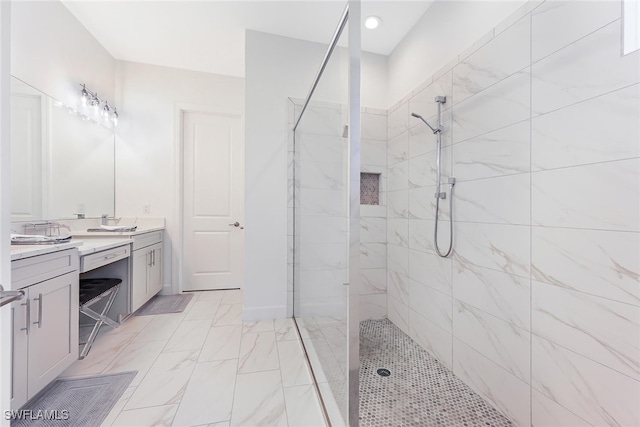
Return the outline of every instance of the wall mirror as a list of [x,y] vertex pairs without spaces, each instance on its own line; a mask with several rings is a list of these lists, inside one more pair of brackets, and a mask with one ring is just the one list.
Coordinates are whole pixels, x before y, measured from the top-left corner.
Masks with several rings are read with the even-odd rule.
[[76,214],[83,213],[88,217],[99,217],[103,214],[115,215],[115,134],[113,129],[89,120],[56,100],[12,76],[11,83],[11,161],[12,221],[36,221],[48,219],[74,218]]

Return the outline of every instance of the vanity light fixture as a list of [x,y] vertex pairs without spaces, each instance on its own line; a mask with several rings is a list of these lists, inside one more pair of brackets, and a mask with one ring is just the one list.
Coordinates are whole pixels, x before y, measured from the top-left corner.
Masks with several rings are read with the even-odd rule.
[[377,28],[381,25],[382,21],[380,17],[374,16],[367,16],[364,21],[364,25],[367,29],[371,29],[372,30]]
[[93,116],[99,117],[106,122],[112,122],[114,126],[117,126],[118,118],[118,114],[115,108],[110,106],[107,101],[100,98],[97,93],[87,89],[85,84],[81,84],[82,88],[81,95],[81,102],[84,107],[89,106],[94,108]]

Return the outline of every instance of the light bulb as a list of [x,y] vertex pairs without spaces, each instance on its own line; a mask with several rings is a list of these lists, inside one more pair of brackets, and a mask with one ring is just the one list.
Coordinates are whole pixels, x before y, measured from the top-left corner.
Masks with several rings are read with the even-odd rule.
[[375,16],[370,16],[365,18],[364,25],[367,29],[375,29],[379,27],[381,25],[382,21],[379,17]]
[[89,96],[89,94],[84,85],[81,93],[81,101],[83,106],[86,106]]

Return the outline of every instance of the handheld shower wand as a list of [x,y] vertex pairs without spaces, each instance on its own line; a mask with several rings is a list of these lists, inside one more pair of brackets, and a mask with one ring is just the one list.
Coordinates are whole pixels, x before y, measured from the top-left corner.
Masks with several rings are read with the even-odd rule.
[[433,134],[438,134],[442,129],[440,125],[436,128],[432,127],[422,116],[414,112],[412,112],[411,115],[412,116],[421,120],[422,121],[432,130]]
[[448,181],[450,188],[449,192],[450,232],[450,238],[448,250],[444,253],[440,251],[438,240],[439,205],[440,199],[446,199],[446,192],[441,192],[441,134],[442,130],[441,115],[442,104],[446,102],[446,96],[436,96],[435,101],[438,105],[437,125],[434,129],[422,116],[414,112],[411,113],[411,116],[418,118],[426,124],[437,137],[437,187],[435,195],[436,199],[436,207],[434,231],[434,244],[437,254],[442,257],[447,257],[451,254],[453,246],[453,219],[452,221],[453,207],[452,202],[453,188],[455,184],[455,177],[450,177]]

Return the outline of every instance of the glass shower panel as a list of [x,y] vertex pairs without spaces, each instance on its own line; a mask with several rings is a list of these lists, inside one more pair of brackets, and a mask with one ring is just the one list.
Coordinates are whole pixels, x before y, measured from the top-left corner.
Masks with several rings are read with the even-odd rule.
[[[336,48],[316,89],[313,99],[308,105],[293,136],[292,168],[293,218],[293,281],[294,315],[325,407],[333,425],[346,425],[348,418],[348,345],[347,339],[349,263],[349,161],[347,96],[348,92],[348,56],[345,48]],[[290,107],[298,119],[304,101],[300,100],[291,103]]]

